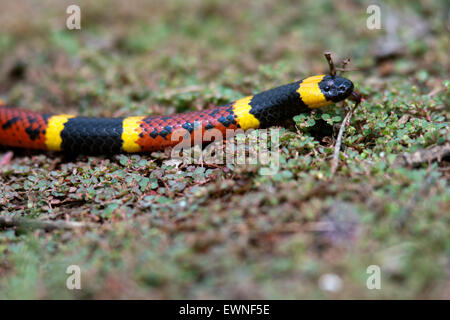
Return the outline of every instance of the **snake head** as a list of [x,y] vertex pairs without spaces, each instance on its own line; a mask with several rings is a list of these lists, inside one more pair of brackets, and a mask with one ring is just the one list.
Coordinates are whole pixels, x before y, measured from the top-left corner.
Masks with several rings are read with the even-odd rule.
[[319,86],[320,90],[328,101],[338,102],[343,100],[347,98],[352,94],[354,87],[353,83],[349,80],[345,78],[337,76],[327,75],[320,81]]

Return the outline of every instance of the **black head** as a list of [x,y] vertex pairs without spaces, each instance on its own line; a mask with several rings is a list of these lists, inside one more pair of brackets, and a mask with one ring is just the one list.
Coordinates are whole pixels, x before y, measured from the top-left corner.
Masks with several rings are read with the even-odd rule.
[[338,102],[343,100],[350,96],[353,91],[354,87],[353,83],[349,80],[345,78],[337,76],[327,75],[318,84],[321,91],[327,100],[335,102]]

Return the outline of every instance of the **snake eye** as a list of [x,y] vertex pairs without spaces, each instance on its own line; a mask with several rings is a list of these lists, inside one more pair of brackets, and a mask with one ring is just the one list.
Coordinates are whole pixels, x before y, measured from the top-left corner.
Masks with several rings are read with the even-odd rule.
[[324,91],[327,92],[331,89],[329,88],[331,87],[327,86],[325,88],[324,86]]

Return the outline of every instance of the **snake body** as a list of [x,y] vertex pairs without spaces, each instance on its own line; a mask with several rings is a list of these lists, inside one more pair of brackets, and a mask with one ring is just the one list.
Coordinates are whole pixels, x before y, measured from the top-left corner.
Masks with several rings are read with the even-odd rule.
[[45,114],[13,108],[6,105],[0,105],[0,145],[41,150],[60,151],[72,154],[105,154],[143,152],[150,152],[177,145],[182,139],[181,135],[174,132],[191,133],[195,130],[201,130],[202,136],[210,130],[215,129],[225,135],[227,129],[252,129],[265,128],[279,124],[295,115],[302,113],[346,99],[353,91],[353,83],[349,80],[341,77],[329,75],[317,75],[243,98],[229,104],[208,109],[165,116],[136,116],[121,118],[101,118],[83,117],[65,114]]

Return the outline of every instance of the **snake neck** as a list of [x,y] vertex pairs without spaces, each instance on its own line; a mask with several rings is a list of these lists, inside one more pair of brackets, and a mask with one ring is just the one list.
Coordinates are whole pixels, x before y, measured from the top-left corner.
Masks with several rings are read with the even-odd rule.
[[313,109],[328,105],[336,101],[332,99],[324,93],[322,84],[330,76],[321,75],[306,78],[299,81],[268,90],[236,101],[233,105],[233,110],[237,116],[238,122],[242,129],[257,128],[266,128],[276,125],[280,125],[284,120],[291,119],[292,117],[301,113],[309,112]]
[[304,112],[308,112],[308,107],[302,101],[298,89],[301,84],[301,80],[293,83],[285,85],[265,91],[264,91],[253,96],[250,103],[252,107],[249,112],[260,121],[260,128],[267,128],[271,126],[278,125],[285,120],[291,118],[296,115]]

